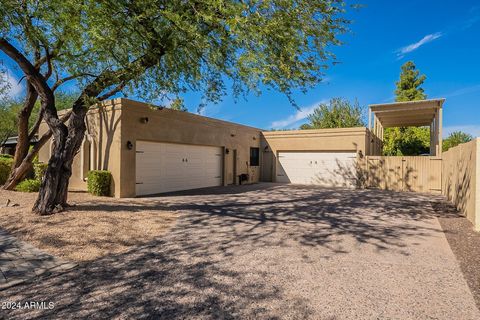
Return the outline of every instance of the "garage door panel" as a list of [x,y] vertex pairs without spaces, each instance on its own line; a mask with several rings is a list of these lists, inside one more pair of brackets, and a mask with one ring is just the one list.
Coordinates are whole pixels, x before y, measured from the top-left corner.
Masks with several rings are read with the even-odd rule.
[[142,195],[184,190],[221,185],[222,181],[221,177],[222,165],[222,150],[220,147],[200,146],[196,146],[180,144],[137,141],[136,181],[137,185],[136,189],[137,195]]
[[339,153],[317,152],[279,152],[277,164],[277,182],[300,184],[311,184],[327,186],[348,187],[356,187],[356,153]]

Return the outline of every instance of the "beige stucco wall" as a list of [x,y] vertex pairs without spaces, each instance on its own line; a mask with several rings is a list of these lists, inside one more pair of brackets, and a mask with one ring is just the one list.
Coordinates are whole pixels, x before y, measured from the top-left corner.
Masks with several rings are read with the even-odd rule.
[[[224,184],[239,183],[237,176],[244,173],[249,175],[249,183],[258,182],[260,171],[258,166],[250,166],[250,147],[260,147],[260,129],[258,129],[188,113],[172,110],[167,108],[159,109],[147,104],[125,99],[119,98],[105,102],[99,107],[92,107],[87,116],[87,135],[86,140],[92,142],[85,142],[73,163],[70,184],[70,190],[86,190],[86,175],[88,171],[88,160],[92,156],[93,169],[109,170],[112,174],[112,195],[116,197],[134,197],[136,177],[135,172],[135,145],[138,140],[189,144],[224,147]],[[39,151],[39,161],[47,162],[50,155],[50,142]],[[43,122],[39,131],[40,135],[47,131],[48,127]],[[127,146],[127,140],[133,144],[133,149],[129,150]],[[142,118],[149,118],[148,123],[141,122]],[[92,150],[88,143],[93,143],[96,147]],[[233,159],[236,155],[236,169]],[[230,153],[225,153],[228,148]]]
[[442,154],[442,193],[472,222],[477,230],[480,230],[480,137],[470,142],[462,144],[450,149]]
[[[72,175],[69,184],[70,190],[79,190],[84,191],[87,187],[86,178],[89,168],[99,170],[110,170],[113,176],[111,189],[113,195],[119,194],[121,187],[119,183],[120,179],[120,166],[121,124],[122,120],[121,99],[115,99],[103,103],[91,108],[88,112],[86,118],[87,128],[86,137],[83,144],[72,165]],[[51,140],[39,151],[39,161],[47,163],[50,156]],[[48,126],[43,122],[38,130],[40,136],[48,130]],[[64,114],[64,111],[58,114],[60,115]],[[90,149],[90,144],[94,145]]]
[[[249,183],[258,182],[260,171],[258,166],[250,166],[250,147],[260,147],[260,130],[254,128],[184,112],[177,111],[166,108],[161,109],[153,108],[147,104],[120,98],[122,106],[122,124],[121,129],[122,143],[120,148],[121,168],[121,185],[119,197],[130,197],[135,195],[135,145],[138,140],[201,145],[223,147],[224,151],[229,150],[228,154],[224,153],[224,184],[238,183],[238,174],[249,174]],[[127,150],[127,141],[131,141],[134,146],[132,150]],[[236,171],[233,167],[233,158],[236,154]],[[148,123],[142,122],[142,118],[148,118]]]
[[264,176],[271,176],[273,181],[276,176],[276,170],[277,156],[279,151],[311,151],[334,152],[356,152],[361,157],[365,156],[369,151],[370,146],[369,137],[369,130],[364,127],[359,127],[355,128],[316,129],[308,130],[271,131],[263,132],[262,150],[265,152],[270,151],[270,157],[264,156],[264,159],[271,159],[270,163],[266,161],[262,164],[262,170],[272,170],[271,175],[261,175]]

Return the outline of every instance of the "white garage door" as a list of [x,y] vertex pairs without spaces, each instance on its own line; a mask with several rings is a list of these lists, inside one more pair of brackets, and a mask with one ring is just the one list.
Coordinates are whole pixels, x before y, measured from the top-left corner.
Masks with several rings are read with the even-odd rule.
[[202,146],[167,143],[137,141],[136,146],[136,195],[143,195],[175,191],[191,189],[214,186],[218,186],[222,184],[222,148],[218,147]]
[[356,183],[356,153],[337,153],[315,152],[279,152],[277,164],[277,182],[291,183],[296,184],[312,184],[325,186],[348,187],[355,187]]

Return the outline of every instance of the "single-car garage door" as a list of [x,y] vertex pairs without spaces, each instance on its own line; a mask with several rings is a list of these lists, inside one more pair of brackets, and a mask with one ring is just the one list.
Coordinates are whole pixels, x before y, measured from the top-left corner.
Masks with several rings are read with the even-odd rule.
[[344,187],[356,187],[356,153],[345,153],[337,152],[333,153],[325,152],[279,152],[277,164],[277,182],[291,183],[296,184],[312,184],[325,186]]
[[137,141],[136,146],[136,195],[144,195],[222,185],[222,147],[217,147],[190,145],[170,143],[149,142],[145,141]]

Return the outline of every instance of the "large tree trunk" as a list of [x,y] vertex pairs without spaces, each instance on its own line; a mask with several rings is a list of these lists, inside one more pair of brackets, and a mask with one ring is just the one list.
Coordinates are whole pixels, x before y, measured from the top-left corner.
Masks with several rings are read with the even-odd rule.
[[31,168],[31,161],[28,166],[21,166],[29,151],[29,147],[31,138],[29,134],[29,119],[37,99],[38,95],[31,83],[27,81],[27,89],[26,98],[23,106],[18,115],[18,135],[16,148],[12,168],[9,176],[3,187],[5,190],[13,190],[18,183],[24,178]]
[[54,139],[53,144],[52,154],[40,188],[38,197],[32,210],[34,212],[41,215],[46,215],[61,211],[67,206],[69,180],[72,173],[72,164],[75,156],[80,148],[86,130],[85,117],[87,109],[83,104],[83,99],[80,99],[74,104],[67,128],[62,122],[64,130],[61,130],[61,126],[58,127],[62,133]]

